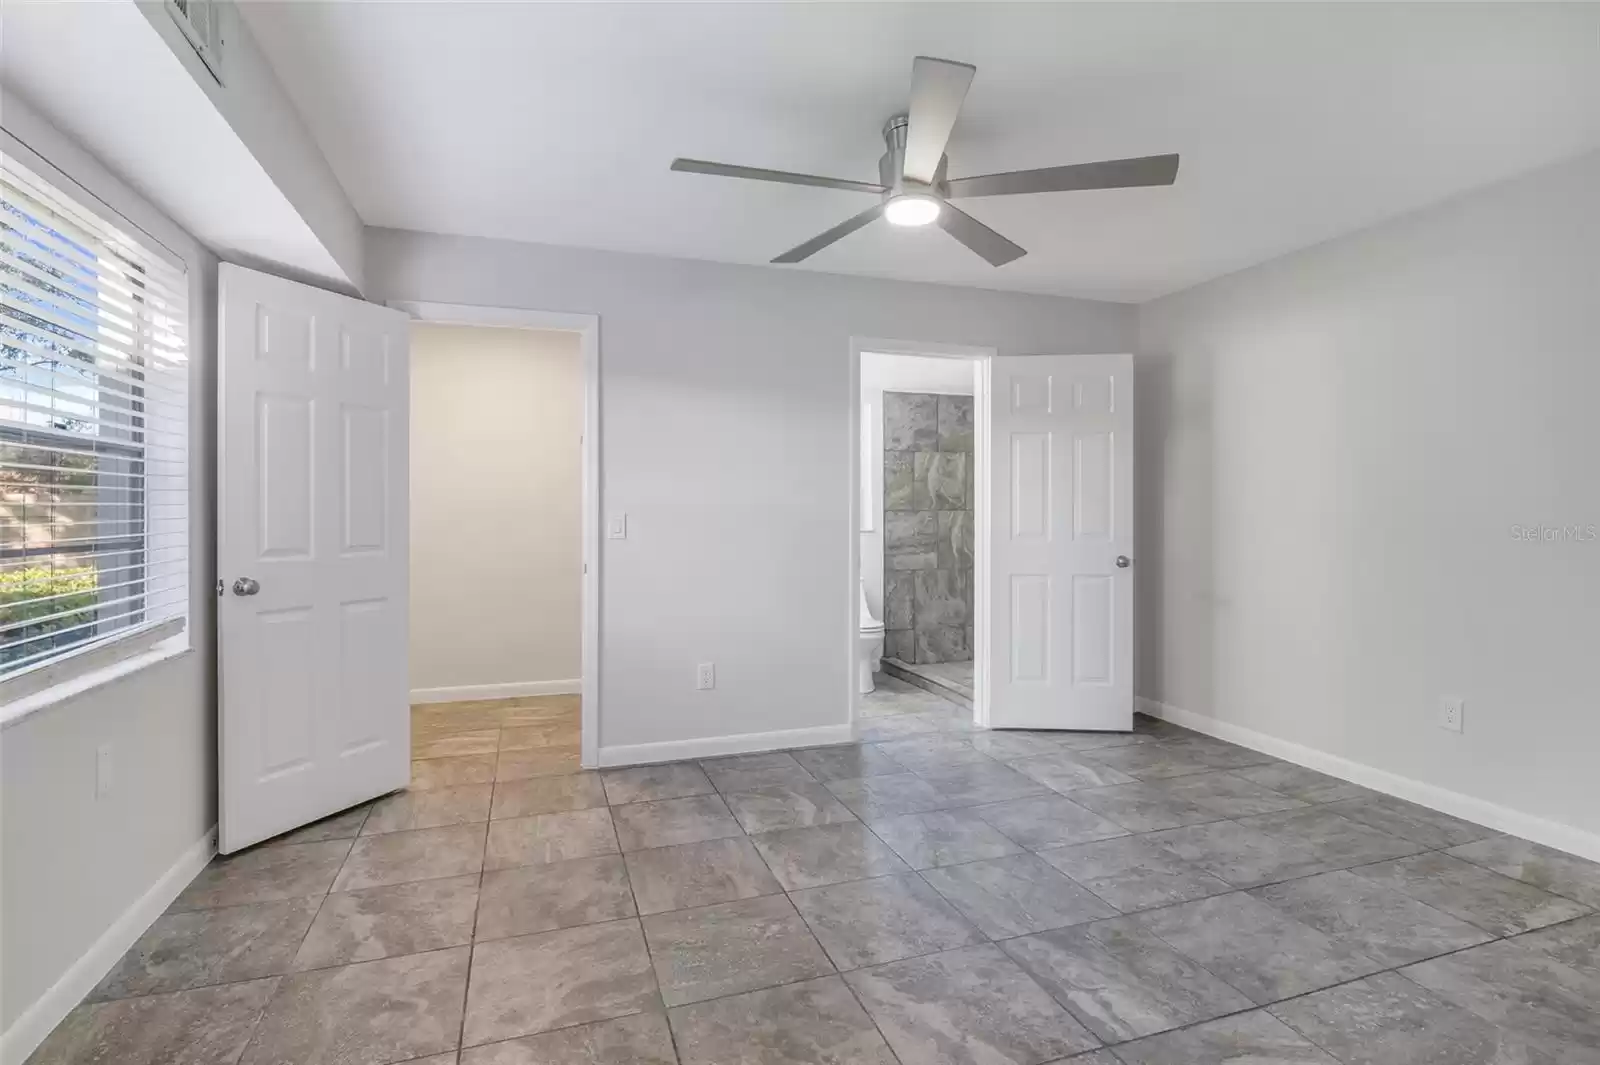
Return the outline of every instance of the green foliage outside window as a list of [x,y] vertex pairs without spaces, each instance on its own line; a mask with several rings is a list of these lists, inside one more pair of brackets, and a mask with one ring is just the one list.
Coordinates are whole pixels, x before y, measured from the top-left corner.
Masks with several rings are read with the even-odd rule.
[[[0,627],[8,628],[7,637],[27,639],[91,623],[98,596],[97,574],[93,565],[61,568],[34,567],[0,572]],[[49,646],[48,642],[40,640],[15,649],[19,655],[31,655]],[[9,626],[43,619],[20,630],[9,630]],[[73,633],[74,642],[82,638],[82,633]]]

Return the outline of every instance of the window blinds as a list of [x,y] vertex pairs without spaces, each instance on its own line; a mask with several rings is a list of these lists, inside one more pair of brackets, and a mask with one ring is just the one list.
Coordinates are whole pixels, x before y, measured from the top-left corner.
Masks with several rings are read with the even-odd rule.
[[0,156],[0,679],[96,642],[181,625],[188,606],[187,423],[187,281],[183,270],[106,218],[91,212],[8,157]]

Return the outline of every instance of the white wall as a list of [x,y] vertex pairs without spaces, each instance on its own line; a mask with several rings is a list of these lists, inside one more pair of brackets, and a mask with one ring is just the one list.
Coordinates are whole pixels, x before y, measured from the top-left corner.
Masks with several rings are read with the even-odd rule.
[[[1593,154],[1143,306],[1138,380],[1139,694],[1541,820],[1523,826],[1600,859],[1600,791],[1593,762],[1600,747],[1600,542],[1523,542],[1514,537],[1516,525],[1600,525],[1600,154]],[[1438,700],[1447,694],[1465,697],[1465,732],[1458,736],[1436,727]]]
[[579,333],[418,323],[412,326],[410,676],[413,699],[495,697],[472,689],[490,685],[536,685],[574,691],[581,675],[581,475],[582,389]]
[[[710,737],[845,725],[848,719],[851,657],[858,628],[848,470],[859,458],[849,424],[859,398],[849,373],[851,336],[996,346],[1003,354],[1131,350],[1136,316],[1131,306],[483,240],[372,229],[365,259],[372,298],[434,301],[598,314],[600,323],[602,510],[628,516],[628,540],[604,542],[601,620],[601,749]],[[696,662],[717,664],[717,689],[693,691]]]
[[[42,1037],[88,987],[55,997],[19,1025],[26,1012],[174,867],[208,836],[215,824],[215,762],[214,527],[215,259],[187,235],[17,100],[6,99],[0,147],[46,178],[87,196],[97,197],[188,263],[191,309],[190,534],[190,651],[5,725],[0,732],[0,929],[0,1061],[21,1060],[25,1030]],[[96,750],[102,743],[112,745],[115,784],[107,797],[95,798]],[[137,936],[145,919],[120,930]],[[126,942],[102,961],[112,963]]]
[[883,413],[882,398],[885,391],[975,396],[979,363],[971,359],[913,356],[865,352],[861,353],[860,388],[863,424],[864,519],[870,515],[870,530],[863,525],[860,538],[860,572],[865,579],[868,604],[878,620],[883,621]]
[[163,0],[138,0],[137,6],[236,135],[319,240],[354,290],[364,290],[364,223],[255,40],[243,14],[248,5],[216,4],[216,16],[223,19],[224,40],[222,84],[209,72],[170,15]]
[[[11,103],[17,92],[61,131],[89,150],[124,182],[222,258],[345,291],[358,285],[363,226],[251,41],[231,31],[226,91],[210,79],[161,4],[119,2],[88,4],[6,4],[0,75]],[[234,9],[224,3],[216,8],[225,21]],[[196,70],[214,90],[209,96]]]

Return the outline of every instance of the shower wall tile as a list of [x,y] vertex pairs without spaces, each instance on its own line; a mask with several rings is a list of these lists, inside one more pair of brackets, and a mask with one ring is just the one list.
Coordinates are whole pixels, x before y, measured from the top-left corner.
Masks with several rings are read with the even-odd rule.
[[973,607],[974,406],[972,397],[885,392],[884,397],[884,592],[885,654],[909,662],[959,661],[971,658]]
[[965,661],[971,659],[971,648],[964,627],[943,626],[934,628],[917,630],[914,633],[916,658],[909,660],[902,657],[902,661],[912,661],[922,663]]
[[972,511],[938,511],[938,547],[937,568],[943,570],[956,570],[970,573],[974,565],[974,528]]
[[936,627],[956,626],[964,628],[971,608],[970,597],[970,581],[959,571],[940,569],[917,571],[914,575],[914,628],[921,632]]
[[967,509],[967,471],[969,455],[959,452],[932,452],[928,456],[926,479],[929,493],[933,502],[933,509],[943,511],[958,511]]
[[884,546],[886,570],[931,570],[937,566],[938,525],[936,512],[930,510],[913,512],[889,512],[884,517]]
[[964,452],[971,453],[974,449],[973,435],[974,419],[974,397],[962,396],[942,396],[938,397],[937,413],[938,435],[938,450],[942,452]]
[[886,450],[929,451],[938,446],[938,397],[934,395],[885,392],[884,397],[884,446]]
[[924,477],[917,474],[917,463],[926,457],[927,453],[908,451],[886,451],[884,457],[884,476],[885,510],[891,512],[924,511],[933,509],[930,495]]
[[908,571],[890,571],[885,572],[884,612],[883,623],[889,630],[908,629],[913,628],[913,602],[915,573]]

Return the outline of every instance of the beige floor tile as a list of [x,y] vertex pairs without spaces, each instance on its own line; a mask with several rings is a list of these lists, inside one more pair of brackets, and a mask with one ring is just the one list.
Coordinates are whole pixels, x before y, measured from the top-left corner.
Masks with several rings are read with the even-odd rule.
[[530,817],[499,820],[490,823],[485,869],[500,869],[618,853],[618,846],[609,808],[599,808],[537,815]]
[[505,938],[635,916],[634,898],[622,859],[618,855],[548,863],[487,872],[483,877],[476,931],[478,941]]
[[580,768],[580,754],[578,746],[553,746],[538,748],[502,751],[497,757],[495,776],[496,781],[506,781],[578,772]]
[[175,912],[280,900],[323,894],[327,892],[351,848],[353,840],[346,839],[310,843],[252,848],[231,856],[215,858],[184,890],[169,909]]
[[469,1046],[662,1008],[643,934],[636,918],[481,943],[474,949],[463,1042]]
[[481,823],[391,833],[358,839],[333,885],[336,892],[414,881],[479,873],[482,866],[486,825]]
[[411,788],[415,790],[445,788],[474,784],[488,784],[494,781],[496,755],[491,754],[474,755],[418,760],[412,762]]
[[470,951],[460,947],[315,971],[284,978],[245,1053],[240,1065],[364,1065],[406,1061],[456,1049],[458,1042]]
[[498,729],[489,729],[452,734],[413,743],[412,759],[424,759],[493,753],[497,751],[500,733]]
[[591,808],[608,805],[599,773],[581,772],[574,774],[500,782],[495,785],[491,816],[493,820]]
[[478,877],[472,875],[426,880],[347,892],[337,892],[327,896],[293,960],[296,971],[322,968],[465,945],[471,941],[478,891]]
[[376,801],[360,835],[367,836],[409,830],[488,821],[493,788],[489,783],[428,790],[413,790],[398,793]]
[[235,1065],[281,977],[76,1007],[27,1061],[34,1065]]

